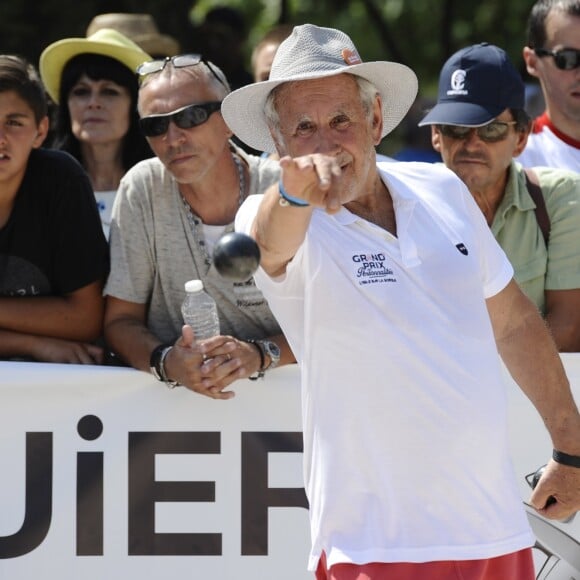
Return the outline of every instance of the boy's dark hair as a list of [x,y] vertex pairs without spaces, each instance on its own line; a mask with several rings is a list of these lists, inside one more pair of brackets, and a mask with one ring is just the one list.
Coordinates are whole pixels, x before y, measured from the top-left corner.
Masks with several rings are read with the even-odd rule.
[[15,55],[0,55],[0,92],[14,91],[18,94],[20,98],[26,102],[32,110],[37,124],[48,114],[48,108],[47,99],[43,84],[35,67],[23,58]]
[[76,137],[72,134],[70,112],[67,104],[70,91],[83,75],[87,75],[91,80],[96,81],[106,79],[126,88],[129,92],[131,97],[129,129],[123,140],[123,166],[125,170],[130,169],[136,162],[154,156],[139,127],[139,117],[137,112],[138,78],[129,68],[116,59],[103,55],[91,53],[84,53],[74,57],[68,61],[63,70],[59,94],[59,106],[56,113],[56,126],[54,142],[54,147],[66,151],[72,155],[82,164],[80,144]]
[[528,19],[527,26],[527,46],[531,48],[543,48],[546,41],[546,34],[545,23],[549,13],[553,10],[557,10],[569,15],[580,17],[580,0],[538,0],[533,6]]

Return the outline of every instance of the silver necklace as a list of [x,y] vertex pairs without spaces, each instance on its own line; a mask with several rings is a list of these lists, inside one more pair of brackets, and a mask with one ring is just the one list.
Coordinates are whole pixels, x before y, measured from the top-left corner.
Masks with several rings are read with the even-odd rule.
[[[182,194],[181,197],[190,227],[196,244],[203,254],[204,262],[207,269],[212,265],[212,259],[208,252],[202,228],[203,223],[197,214],[194,213],[190,205],[186,200]],[[245,198],[246,185],[245,182],[245,176],[242,162],[238,155],[232,152],[232,158],[237,168],[239,181],[239,196],[238,207],[241,205]]]

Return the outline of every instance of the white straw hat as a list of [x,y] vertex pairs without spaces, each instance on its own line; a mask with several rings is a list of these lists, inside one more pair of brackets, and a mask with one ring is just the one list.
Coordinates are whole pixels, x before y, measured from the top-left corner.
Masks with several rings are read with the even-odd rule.
[[384,61],[363,63],[351,39],[340,30],[318,27],[309,23],[294,27],[291,35],[281,43],[276,53],[268,80],[244,86],[230,93],[222,102],[222,116],[236,136],[254,149],[273,152],[275,147],[265,120],[264,107],[268,95],[274,88],[282,83],[326,77],[347,73],[365,78],[375,86],[381,95],[383,111],[383,137],[399,124],[415,100],[418,88],[417,77],[411,69],[402,64]]

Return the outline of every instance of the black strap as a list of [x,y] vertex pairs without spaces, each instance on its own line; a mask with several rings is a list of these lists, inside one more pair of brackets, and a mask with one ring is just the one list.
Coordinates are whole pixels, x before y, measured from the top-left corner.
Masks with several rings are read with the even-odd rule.
[[580,456],[570,455],[555,449],[554,448],[552,456],[555,461],[561,464],[573,467],[580,468]]
[[533,170],[526,168],[524,172],[526,180],[526,186],[529,193],[536,206],[535,209],[535,214],[538,225],[542,233],[547,248],[550,235],[551,223],[546,207],[545,202],[537,176]]

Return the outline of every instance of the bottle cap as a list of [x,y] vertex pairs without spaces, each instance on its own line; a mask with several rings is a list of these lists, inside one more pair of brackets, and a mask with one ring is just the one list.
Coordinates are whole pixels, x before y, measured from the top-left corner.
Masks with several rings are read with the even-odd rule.
[[185,283],[185,291],[189,293],[199,292],[199,291],[203,290],[203,282],[200,280],[194,279],[196,280],[190,280]]

